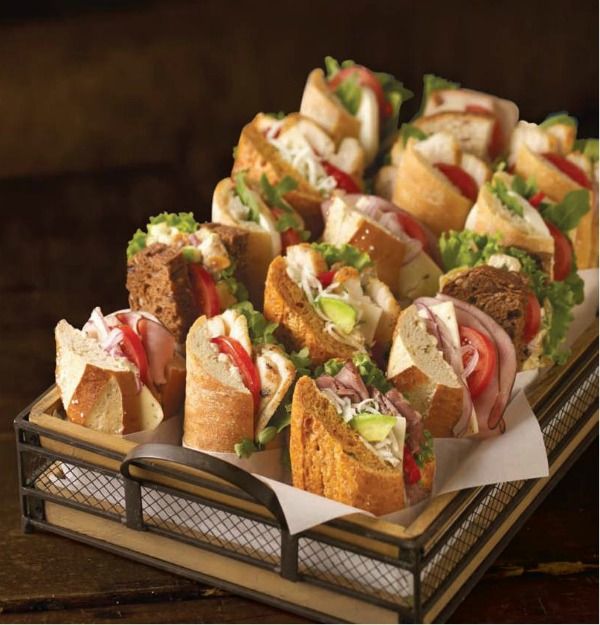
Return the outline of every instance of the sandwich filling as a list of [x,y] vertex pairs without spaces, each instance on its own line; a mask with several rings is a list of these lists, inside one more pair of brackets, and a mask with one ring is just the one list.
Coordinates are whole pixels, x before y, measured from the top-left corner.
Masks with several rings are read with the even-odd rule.
[[433,445],[431,436],[425,429],[421,415],[413,409],[400,392],[389,385],[382,374],[368,357],[358,354],[352,361],[330,360],[317,372],[316,383],[319,389],[329,400],[342,420],[357,432],[362,443],[382,461],[403,472],[409,501],[415,503],[427,495],[420,483],[425,465],[433,459]]

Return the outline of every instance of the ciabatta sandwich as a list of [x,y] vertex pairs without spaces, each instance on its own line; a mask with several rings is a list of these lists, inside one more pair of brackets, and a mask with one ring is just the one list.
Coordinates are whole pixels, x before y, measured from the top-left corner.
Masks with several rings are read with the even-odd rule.
[[180,410],[183,403],[185,380],[185,362],[176,349],[175,339],[156,318],[146,313],[126,310],[104,316],[97,307],[82,331],[75,328],[62,319],[55,328],[56,350],[56,381],[67,418],[73,422],[106,433],[120,435],[153,428]]
[[483,159],[493,160],[506,151],[508,147],[512,131],[519,118],[519,109],[513,102],[484,93],[460,88],[459,84],[448,81],[428,73],[424,78],[424,92],[420,114],[412,123],[426,133],[447,132],[453,135],[459,142],[463,151],[473,154]]
[[274,439],[289,421],[285,408],[286,398],[296,376],[296,365],[273,336],[276,325],[267,324],[262,314],[255,310],[248,301],[211,318],[201,316],[191,328],[186,341],[186,353],[187,369],[183,443],[185,447],[221,452],[237,452],[241,457],[262,448]]
[[315,69],[309,74],[303,94],[300,110],[302,115],[311,119],[324,128],[338,145],[345,137],[353,137],[359,140],[365,152],[367,164],[371,163],[379,153],[389,148],[398,126],[399,111],[403,102],[414,95],[391,75],[380,72],[374,72],[365,67],[348,60],[339,63],[331,57],[325,57],[326,74],[319,68]]
[[337,196],[323,204],[325,223],[322,241],[336,245],[349,244],[369,254],[374,263],[378,276],[403,303],[425,295],[435,295],[441,271],[433,258],[439,258],[436,238],[408,212],[379,197],[371,195],[348,194],[343,196]]
[[393,512],[423,500],[431,491],[435,466],[431,436],[423,427],[422,418],[397,390],[387,384],[383,375],[365,355],[346,361],[338,359],[327,362],[315,380],[305,376],[298,381],[293,395],[290,438],[290,456],[294,486],[379,515]]
[[489,177],[491,173],[485,162],[472,155],[462,153],[458,141],[451,135],[445,132],[440,132],[419,140],[412,135],[404,144],[405,139],[401,134],[397,141],[396,153],[393,157],[398,164],[394,182],[392,201],[398,206],[408,211],[427,226],[436,235],[451,229],[462,229],[467,215],[477,197],[479,189]]
[[238,266],[243,263],[248,233],[242,229],[216,224],[198,224],[190,213],[169,214],[164,213],[150,219],[145,231],[138,230],[127,247],[127,287],[131,308],[147,311],[157,316],[174,335],[178,343],[184,343],[187,331],[196,318],[202,314],[214,316],[238,301],[247,299],[246,287],[237,279]]
[[245,170],[249,178],[258,181],[264,173],[271,185],[277,185],[286,177],[294,179],[298,185],[283,196],[303,218],[308,229],[316,236],[323,230],[320,208],[321,202],[336,190],[359,193],[365,162],[364,152],[356,138],[347,137],[337,146],[331,137],[315,122],[298,114],[292,114],[282,119],[261,113],[243,128],[236,150],[232,175]]
[[271,263],[267,276],[264,298],[264,314],[268,320],[279,324],[279,335],[283,343],[290,349],[308,348],[312,363],[320,364],[334,357],[350,358],[355,352],[370,352],[373,348],[382,352],[389,343],[400,308],[389,288],[377,278],[369,255],[347,244],[339,247],[326,243],[297,245],[289,247],[285,257],[277,257]]
[[517,369],[515,351],[510,338],[494,320],[470,304],[443,295],[436,298],[421,298],[400,314],[395,330],[386,376],[424,418],[425,427],[436,437],[458,437],[478,434],[483,436],[503,431],[502,413],[509,400]]
[[289,245],[297,244],[309,238],[310,234],[304,227],[304,221],[284,198],[285,194],[297,187],[296,180],[286,177],[273,187],[263,173],[258,183],[251,181],[244,172],[239,172],[232,178],[227,178],[220,181],[214,191],[212,203],[212,222],[240,228],[247,232],[247,243],[244,263],[240,268],[240,277],[249,290],[250,298],[255,305],[261,306],[267,269],[272,259],[284,252]]

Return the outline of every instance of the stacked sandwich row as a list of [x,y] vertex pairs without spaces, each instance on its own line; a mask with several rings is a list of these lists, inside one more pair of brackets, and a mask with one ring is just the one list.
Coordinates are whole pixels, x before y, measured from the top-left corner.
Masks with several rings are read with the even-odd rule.
[[96,308],[82,331],[61,320],[57,327],[57,382],[69,420],[115,435],[151,428],[183,409],[184,447],[245,455],[272,448],[289,449],[294,486],[383,515],[427,497],[434,475],[433,437],[486,436],[504,431],[503,415],[518,370],[559,362],[567,355],[561,344],[572,318],[571,309],[583,299],[583,284],[576,269],[597,265],[597,140],[576,140],[576,120],[563,113],[537,125],[519,121],[515,104],[426,75],[421,110],[415,119],[398,128],[401,103],[413,95],[391,75],[327,58],[325,72],[315,68],[308,77],[299,112],[287,116],[259,114],[241,131],[231,175],[216,185],[210,223],[199,224],[190,213],[160,214],[135,233],[127,249],[127,286],[130,309],[106,315]]

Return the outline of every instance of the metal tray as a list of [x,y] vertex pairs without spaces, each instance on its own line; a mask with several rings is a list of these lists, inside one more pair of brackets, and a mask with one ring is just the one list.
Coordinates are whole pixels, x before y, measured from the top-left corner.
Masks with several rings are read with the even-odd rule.
[[297,613],[315,621],[378,622],[440,622],[445,621],[545,496],[597,435],[598,409],[598,329],[594,326],[577,342],[569,362],[542,375],[527,393],[542,428],[550,465],[549,478],[491,485],[436,497],[413,523],[406,527],[358,514],[334,520],[297,535],[290,535],[280,505],[270,488],[246,472],[209,455],[169,445],[136,445],[123,439],[98,433],[65,421],[53,414],[60,400],[54,386],[15,419],[23,529],[49,531]]

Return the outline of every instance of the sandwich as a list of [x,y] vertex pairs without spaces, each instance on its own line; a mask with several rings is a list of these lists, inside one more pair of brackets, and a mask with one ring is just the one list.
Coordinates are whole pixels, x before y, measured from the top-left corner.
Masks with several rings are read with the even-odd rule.
[[197,317],[204,314],[210,318],[239,301],[247,299],[248,295],[245,287],[237,278],[236,270],[243,260],[247,242],[247,232],[237,228],[215,224],[198,224],[190,213],[169,214],[164,213],[150,219],[145,231],[138,229],[127,247],[127,278],[126,283],[131,308],[148,311],[158,317],[175,337],[178,343],[183,344],[188,330]]
[[[568,273],[562,280],[556,280],[543,268],[539,259],[514,246],[504,246],[500,236],[476,233],[466,230],[461,232],[448,232],[440,238],[440,249],[444,271],[448,272],[440,281],[442,293],[449,294],[480,307],[505,329],[513,340],[521,369],[533,368],[554,363],[562,364],[569,354],[562,344],[573,317],[572,308],[584,300],[583,280],[578,276],[573,255]],[[563,263],[561,259],[554,262],[554,276]],[[522,278],[508,277],[505,272],[521,274]],[[502,269],[502,273],[483,268],[487,266]],[[556,252],[555,258],[560,259],[562,253]],[[549,219],[552,213],[545,213]]]
[[463,153],[457,140],[448,132],[440,132],[430,135],[410,133],[401,133],[392,150],[392,162],[398,163],[395,175],[392,198],[393,203],[410,213],[422,222],[437,236],[446,230],[463,228],[466,217],[477,197],[479,189],[490,176],[492,172],[484,161],[471,154]]
[[402,311],[397,322],[387,368],[387,377],[423,417],[425,426],[434,437],[460,437],[476,435],[483,437],[504,431],[503,412],[509,400],[517,369],[515,350],[509,336],[494,320],[475,306],[445,295],[439,295],[435,298],[419,298],[414,304]]
[[277,324],[268,323],[260,312],[256,311],[250,302],[242,302],[219,315],[209,318],[205,314],[195,321],[186,338],[186,355],[187,369],[183,445],[190,448],[210,451],[236,453],[240,456],[247,456],[269,444],[276,446],[278,435],[289,423],[289,414],[286,409],[298,367],[302,372],[306,363],[306,350],[298,354],[288,355],[273,335]]
[[258,183],[249,180],[245,172],[240,171],[231,178],[226,178],[220,181],[214,191],[212,203],[212,222],[237,227],[247,232],[247,244],[245,254],[245,262],[240,268],[240,277],[248,289],[251,301],[257,306],[262,303],[265,277],[269,265],[273,258],[283,253],[289,245],[297,244],[309,238],[310,234],[304,227],[304,221],[284,198],[285,194],[297,187],[296,181],[287,176],[273,187],[263,173]]
[[578,263],[581,268],[598,267],[598,140],[594,139],[576,141],[577,121],[573,117],[561,113],[550,116],[539,125],[522,121],[518,125],[512,137],[509,164],[514,172],[527,179],[532,179],[543,194],[551,201],[560,202],[571,192],[579,190],[588,190],[589,211],[583,218],[577,227],[569,233],[574,246]]
[[337,145],[346,137],[357,137],[364,150],[367,164],[373,162],[380,153],[390,147],[398,127],[399,114],[402,103],[414,95],[390,74],[372,71],[349,60],[339,63],[329,55],[325,59],[326,75],[321,68],[316,68],[309,74],[303,94],[300,110],[300,114],[313,120],[329,133]]
[[185,361],[177,351],[175,338],[154,316],[144,312],[125,310],[104,316],[99,308],[95,308],[83,330],[76,329],[65,320],[61,320],[55,328],[56,350],[56,381],[67,418],[71,422],[108,434],[123,435],[155,427],[178,412],[182,406],[185,386]]
[[308,348],[312,364],[321,364],[333,357],[350,358],[356,352],[374,352],[382,356],[391,341],[392,333],[400,308],[389,288],[376,276],[370,256],[350,245],[335,246],[327,243],[305,243],[289,247],[285,257],[279,256],[272,261],[267,274],[264,297],[264,315],[269,321],[279,324],[278,336],[289,350]]
[[438,266],[439,256],[436,238],[409,213],[382,198],[372,195],[349,194],[335,197],[323,204],[325,227],[322,238],[324,242],[336,245],[349,244],[370,255],[378,276],[402,303],[409,302],[420,296],[436,294],[441,271]]
[[457,83],[449,81],[428,73],[424,78],[424,90],[420,114],[411,123],[426,133],[448,132],[458,140],[462,150],[483,159],[492,161],[507,151],[512,131],[519,118],[519,109],[513,102],[484,93],[463,88]]
[[289,189],[283,197],[302,217],[309,231],[316,236],[322,231],[321,202],[337,190],[354,193],[360,191],[365,163],[364,151],[355,137],[346,137],[338,144],[314,121],[299,114],[291,114],[282,118],[260,113],[243,128],[235,153],[232,175],[245,170],[249,178],[258,182],[264,173],[271,185],[276,186],[286,177],[292,178],[298,185],[293,189]]
[[422,417],[397,390],[387,383],[383,374],[363,353],[348,359],[334,359],[326,362],[314,379],[304,376],[299,379],[293,395],[290,435],[290,454],[293,486],[380,515],[390,513],[414,504],[428,496],[431,491],[435,467],[432,437],[423,425]]

